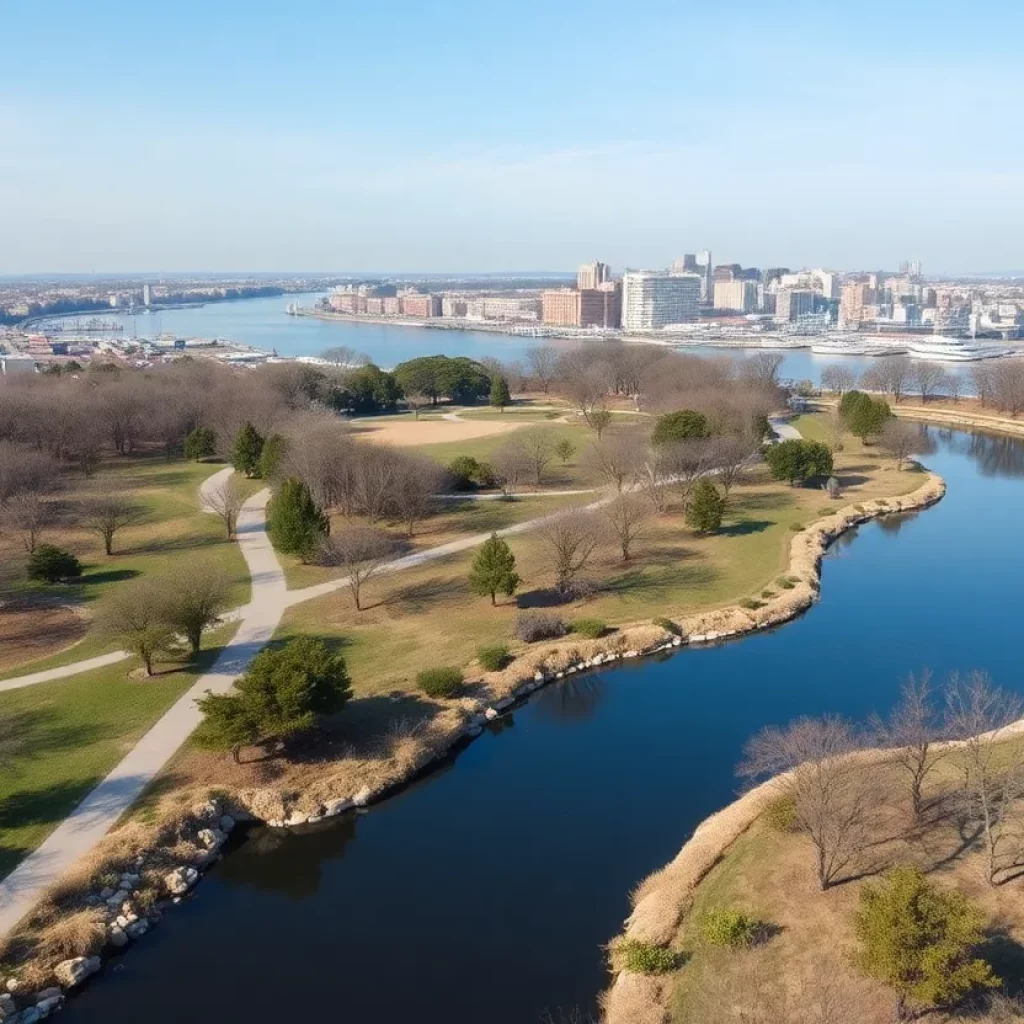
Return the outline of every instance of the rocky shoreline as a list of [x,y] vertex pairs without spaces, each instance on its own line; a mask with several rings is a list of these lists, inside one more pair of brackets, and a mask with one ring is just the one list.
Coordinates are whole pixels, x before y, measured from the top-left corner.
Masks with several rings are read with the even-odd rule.
[[[845,531],[885,514],[919,510],[938,502],[946,491],[943,479],[929,472],[921,486],[908,495],[838,508],[792,538],[785,586],[775,596],[679,619],[623,628],[599,640],[569,640],[537,646],[500,671],[480,675],[474,696],[440,703],[428,737],[417,739],[371,778],[349,770],[304,789],[254,788],[227,794],[210,789],[204,802],[169,808],[155,825],[131,823],[111,834],[94,857],[64,878],[8,939],[4,949],[0,1023],[33,1024],[59,1007],[65,995],[101,968],[104,958],[119,954],[148,931],[166,911],[191,891],[205,870],[221,856],[223,846],[238,823],[255,823],[278,829],[298,828],[362,809],[388,796],[482,733],[487,725],[548,684],[576,673],[650,655],[665,655],[689,645],[719,642],[788,622],[812,605],[819,596],[821,558],[831,543]],[[651,929],[649,915],[640,913],[651,884],[662,874],[693,876],[693,886],[761,811],[752,791],[741,815],[729,808],[705,822],[667,869],[644,884],[625,934],[653,941],[665,930]],[[622,1015],[617,1006],[635,1004],[636,989],[651,979],[620,973],[607,996],[608,1023],[661,1019]],[[640,1003],[657,1002],[645,988]]]

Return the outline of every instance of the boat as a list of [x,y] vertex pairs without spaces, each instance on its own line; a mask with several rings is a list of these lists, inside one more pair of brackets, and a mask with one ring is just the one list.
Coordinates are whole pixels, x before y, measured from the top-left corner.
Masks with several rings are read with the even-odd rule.
[[863,356],[870,354],[868,345],[863,342],[857,342],[839,338],[833,339],[824,338],[811,344],[811,352],[815,354],[828,355]]
[[937,335],[915,338],[908,343],[908,354],[913,358],[931,360],[941,362],[967,362],[1000,357],[1009,353],[1005,346],[978,343],[970,339]]

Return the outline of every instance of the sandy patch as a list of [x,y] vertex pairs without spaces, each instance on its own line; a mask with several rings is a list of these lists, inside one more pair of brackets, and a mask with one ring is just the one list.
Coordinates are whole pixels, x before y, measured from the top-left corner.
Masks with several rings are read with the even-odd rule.
[[425,445],[474,439],[507,433],[522,425],[515,422],[501,422],[477,420],[424,420],[418,421],[410,420],[401,422],[389,422],[376,425],[369,421],[357,422],[352,426],[370,440],[401,446]]

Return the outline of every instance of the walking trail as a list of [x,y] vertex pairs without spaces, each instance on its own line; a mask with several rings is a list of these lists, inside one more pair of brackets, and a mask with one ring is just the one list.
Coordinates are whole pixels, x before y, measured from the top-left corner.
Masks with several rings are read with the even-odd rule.
[[[213,666],[157,722],[102,782],[97,785],[48,838],[0,883],[0,937],[6,934],[31,910],[46,889],[81,858],[88,854],[106,835],[202,720],[196,700],[208,691],[224,694],[245,670],[254,656],[270,641],[288,607],[335,592],[348,584],[347,577],[288,592],[284,573],[265,529],[265,508],[271,492],[262,490],[247,501],[239,515],[236,537],[253,581],[250,602],[230,615],[240,623],[237,632],[225,645]],[[400,558],[384,566],[381,573],[394,573],[479,546],[492,535],[487,531]],[[114,653],[14,679],[0,680],[0,691],[67,677],[125,659],[126,652]],[[202,507],[209,512],[208,496],[232,475],[230,466],[210,476],[199,489]],[[557,512],[497,531],[503,537],[530,531],[562,513]],[[802,436],[790,424],[772,419],[773,430],[784,439]],[[593,511],[613,499],[604,498],[584,507]]]

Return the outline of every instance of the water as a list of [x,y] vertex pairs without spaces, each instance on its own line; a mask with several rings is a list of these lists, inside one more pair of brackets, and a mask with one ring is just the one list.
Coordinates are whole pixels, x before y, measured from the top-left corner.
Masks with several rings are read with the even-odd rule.
[[62,1019],[71,1024],[177,1023],[196,1014],[225,1021],[338,1020],[392,1024],[536,1024],[543,1009],[590,1007],[606,981],[601,950],[628,914],[628,892],[642,877],[671,859],[699,821],[733,797],[736,788],[733,769],[745,740],[765,723],[783,723],[796,715],[838,712],[858,718],[890,707],[906,674],[930,666],[940,678],[952,670],[986,669],[1000,685],[1023,691],[1018,592],[1024,565],[1024,546],[1013,542],[1024,492],[1024,442],[936,431],[937,450],[929,462],[950,484],[946,498],[932,509],[863,526],[836,544],[823,565],[823,599],[801,618],[771,633],[573,679],[544,689],[439,771],[369,813],[287,838],[260,830],[208,874],[195,895],[70,1004]]
[[[577,343],[563,339],[544,341],[492,332],[433,329],[384,323],[318,320],[313,318],[286,316],[285,307],[292,302],[311,307],[323,293],[312,293],[208,304],[199,308],[171,310],[132,317],[125,314],[115,317],[125,328],[123,337],[144,336],[153,338],[164,332],[180,337],[222,338],[277,352],[280,356],[317,356],[330,347],[343,345],[366,354],[380,366],[390,368],[407,359],[436,353],[477,358],[489,356],[508,362],[523,360],[528,348],[547,343],[570,349]],[[861,375],[873,362],[867,357],[817,355],[807,350],[779,351],[783,358],[780,374],[783,379],[820,381],[821,370],[830,365],[844,365]],[[735,356],[748,357],[761,349],[687,348],[682,351],[710,357]],[[969,367],[951,363],[946,371],[967,375]]]

